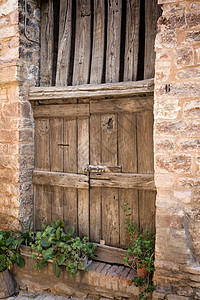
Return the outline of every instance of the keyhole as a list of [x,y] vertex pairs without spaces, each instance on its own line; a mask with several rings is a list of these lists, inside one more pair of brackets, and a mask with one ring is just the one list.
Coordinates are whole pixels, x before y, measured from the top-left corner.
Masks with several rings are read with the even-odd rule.
[[107,125],[107,129],[110,131],[114,130],[113,129],[113,121],[112,117],[110,118],[109,119]]

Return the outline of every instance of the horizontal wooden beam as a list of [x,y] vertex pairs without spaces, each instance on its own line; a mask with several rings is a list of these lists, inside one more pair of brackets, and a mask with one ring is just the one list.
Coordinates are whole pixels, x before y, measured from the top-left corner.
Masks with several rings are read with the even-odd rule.
[[[95,250],[95,255],[93,259],[94,260],[95,260],[108,263],[124,265],[124,258],[126,255],[126,250],[120,248],[112,247],[104,245],[97,244],[97,248]],[[30,247],[24,246],[24,245],[20,247],[20,252],[22,256],[29,257],[31,256],[30,249]]]
[[95,253],[95,257],[92,259],[97,260],[103,262],[114,264],[119,264],[123,265],[124,263],[124,258],[126,255],[126,250],[120,248],[112,247],[104,245],[97,244],[98,247],[96,248]]
[[34,106],[33,109],[34,118],[56,118],[75,117],[88,117],[89,115],[89,104],[68,104],[64,105],[44,105]]
[[91,179],[90,180],[90,186],[95,187],[108,187],[125,188],[129,188],[141,190],[141,189],[148,190],[155,190],[154,175],[152,174],[139,174],[119,173],[102,173],[100,174],[90,174]]
[[95,99],[108,97],[129,96],[137,95],[142,94],[153,94],[154,88],[154,79],[147,79],[149,80],[138,81],[134,81],[114,83],[109,83],[96,85],[94,84],[76,86],[60,87],[31,87],[29,91],[29,100],[32,101],[50,100],[61,99],[75,99],[79,98],[88,99]]
[[114,99],[102,101],[92,101],[90,105],[90,112],[91,114],[100,113],[104,113],[102,114],[108,113],[137,112],[151,110],[153,109],[153,95],[151,96],[141,97],[136,97],[120,99]]
[[89,176],[70,173],[53,172],[47,171],[43,171],[35,170],[33,173],[33,184],[57,186],[67,188],[71,188],[88,189],[89,185],[88,181],[89,181],[88,177]]

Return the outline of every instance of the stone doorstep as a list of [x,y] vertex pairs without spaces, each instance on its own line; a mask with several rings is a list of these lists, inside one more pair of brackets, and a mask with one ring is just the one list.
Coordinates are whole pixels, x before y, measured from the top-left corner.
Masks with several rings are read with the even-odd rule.
[[34,261],[30,257],[26,257],[26,265],[24,269],[19,269],[16,265],[14,269],[14,277],[20,288],[32,292],[32,291],[37,292],[48,291],[56,295],[71,296],[81,299],[85,299],[85,297],[89,297],[92,299],[100,299],[97,297],[104,297],[110,299],[137,299],[140,292],[140,289],[134,285],[133,280],[137,275],[135,271],[127,267],[118,265],[111,265],[111,264],[93,261],[89,267],[89,272],[86,273],[82,271],[78,272],[73,279],[69,278],[68,274],[63,266],[60,277],[57,279],[53,273],[52,263],[48,263],[47,267],[43,269],[38,273],[33,267]]

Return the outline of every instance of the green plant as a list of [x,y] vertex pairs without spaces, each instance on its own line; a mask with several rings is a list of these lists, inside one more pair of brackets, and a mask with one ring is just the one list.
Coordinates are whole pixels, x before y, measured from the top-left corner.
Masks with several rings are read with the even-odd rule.
[[150,233],[147,228],[139,231],[134,223],[132,216],[131,208],[129,207],[127,203],[124,203],[123,208],[124,213],[126,214],[124,224],[127,231],[132,241],[128,243],[127,250],[127,255],[124,259],[124,262],[129,266],[134,269],[139,268],[140,270],[143,266],[148,273],[147,279],[145,281],[140,277],[136,277],[134,280],[134,284],[137,286],[144,286],[144,290],[139,294],[139,299],[145,298],[143,299],[148,299],[148,294],[153,292],[152,277],[154,270],[155,272],[154,265],[155,239],[155,234]]
[[0,233],[0,271],[3,271],[9,268],[12,264],[17,263],[18,266],[20,267],[24,267],[25,263],[24,259],[21,257],[17,249],[15,237],[12,232],[13,231],[5,231],[1,230]]
[[32,243],[34,239],[34,233],[31,229],[33,221],[34,216],[32,216],[30,220],[29,224],[26,228],[26,225],[22,221],[18,219],[18,220],[21,225],[22,229],[20,230],[16,230],[14,231],[15,243],[16,246],[19,250],[19,247],[23,244],[27,246],[31,244],[29,243]]
[[[31,248],[33,252],[31,256],[37,261],[34,266],[38,271],[42,268],[46,266],[48,260],[53,260],[53,271],[55,276],[59,277],[61,270],[60,266],[65,265],[66,269],[69,273],[70,277],[73,277],[77,272],[79,268],[83,268],[84,265],[81,259],[84,259],[88,254],[89,258],[93,257],[96,246],[95,244],[89,242],[88,238],[84,237],[82,240],[78,237],[73,238],[74,230],[72,226],[67,235],[63,229],[65,227],[65,223],[59,220],[51,222],[51,226],[47,226],[43,225],[43,231],[37,233],[35,238],[35,242],[31,243]],[[85,272],[89,269],[84,268]]]

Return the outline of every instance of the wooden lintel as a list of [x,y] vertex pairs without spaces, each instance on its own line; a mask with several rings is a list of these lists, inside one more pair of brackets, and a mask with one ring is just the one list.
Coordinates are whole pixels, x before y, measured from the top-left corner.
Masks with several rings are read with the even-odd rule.
[[124,265],[124,258],[127,254],[126,255],[126,250],[120,248],[112,247],[105,245],[96,244],[98,245],[98,246],[95,251],[95,255],[93,259],[96,260],[103,262],[114,264],[119,264]]
[[89,105],[87,104],[68,104],[66,105],[46,105],[34,106],[33,108],[34,118],[56,118],[75,117],[88,117],[89,115]]
[[53,172],[47,171],[43,171],[35,170],[33,173],[33,184],[42,185],[49,185],[54,186],[75,188],[84,189],[88,189],[89,187],[88,181],[88,177],[89,176],[70,173]]
[[90,112],[92,113],[105,114],[105,110],[106,108],[106,113],[131,112],[131,113],[145,111],[154,109],[153,108],[153,95],[151,96],[141,97],[136,97],[121,99],[114,99],[102,101],[92,101],[90,107]]
[[155,190],[154,175],[152,174],[139,174],[119,173],[102,173],[100,174],[91,174],[90,186],[95,187],[107,187],[126,188],[130,188],[140,190]]
[[74,99],[81,98],[92,99],[96,99],[110,97],[116,97],[120,96],[125,97],[137,95],[142,94],[153,94],[154,88],[154,79],[149,79],[141,81],[133,81],[113,83],[100,84],[96,85],[94,84],[80,85],[64,87],[31,87],[29,91],[29,101],[53,100],[58,99]]

